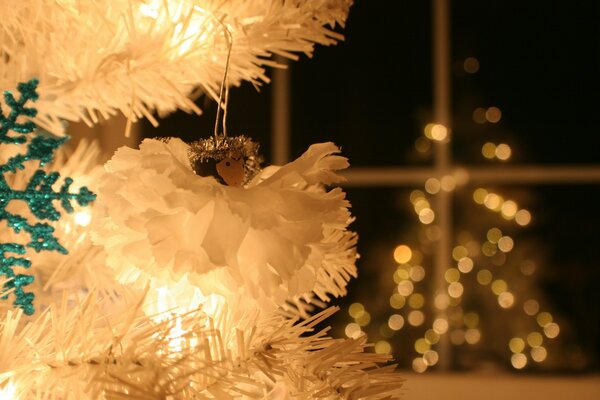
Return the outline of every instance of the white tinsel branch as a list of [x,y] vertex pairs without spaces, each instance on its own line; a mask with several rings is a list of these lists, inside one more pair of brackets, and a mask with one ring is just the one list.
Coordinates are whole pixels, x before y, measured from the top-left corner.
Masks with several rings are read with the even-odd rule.
[[40,79],[37,124],[55,133],[64,130],[59,120],[84,121],[91,125],[120,111],[133,121],[145,117],[155,124],[154,111],[164,114],[178,109],[198,113],[202,112],[190,99],[204,92],[216,99],[219,85],[223,78],[228,50],[231,41],[231,56],[228,76],[230,84],[236,85],[245,80],[257,85],[268,80],[264,67],[279,65],[270,58],[275,54],[296,60],[295,52],[311,55],[315,44],[330,45],[344,38],[332,28],[344,24],[352,0],[85,0],[8,0],[0,2],[0,89],[11,89],[19,82],[35,77]]

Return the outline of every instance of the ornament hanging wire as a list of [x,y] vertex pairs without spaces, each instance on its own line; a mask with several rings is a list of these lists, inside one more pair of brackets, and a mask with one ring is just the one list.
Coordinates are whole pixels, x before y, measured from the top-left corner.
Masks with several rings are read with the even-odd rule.
[[227,137],[227,128],[226,124],[229,92],[229,88],[227,83],[227,79],[230,63],[230,59],[233,43],[233,41],[231,33],[225,24],[217,18],[217,20],[223,28],[224,35],[228,46],[226,61],[224,71],[223,78],[221,82],[217,107],[214,130],[214,136],[217,143],[219,138],[218,128],[221,111],[223,109],[222,130],[223,139]]

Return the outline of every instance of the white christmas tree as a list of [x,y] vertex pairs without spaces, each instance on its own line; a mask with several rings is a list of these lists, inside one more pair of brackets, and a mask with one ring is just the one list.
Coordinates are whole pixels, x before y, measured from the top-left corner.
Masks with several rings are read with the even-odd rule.
[[[120,148],[106,165],[97,146],[84,141],[73,151],[54,152],[65,142],[65,121],[84,121],[91,125],[120,111],[132,122],[179,109],[201,113],[192,100],[203,93],[221,101],[218,89],[227,71],[229,84],[268,82],[264,66],[277,67],[273,53],[295,59],[295,53],[311,54],[314,44],[333,44],[342,37],[332,29],[345,21],[351,0],[245,1],[175,0],[25,0],[0,3],[0,31],[3,72],[0,87],[8,91],[18,87],[21,97],[7,92],[0,121],[0,257],[0,399],[398,399],[402,384],[387,356],[366,352],[366,338],[338,339],[329,337],[322,323],[337,310],[326,305],[330,298],[345,295],[347,281],[356,274],[356,234],[347,229],[353,219],[343,190],[325,187],[342,180],[336,172],[349,166],[333,143],[314,144],[299,159],[280,167],[258,168],[257,146],[244,136],[228,137],[225,132],[189,145],[176,138],[143,141],[138,149]],[[217,173],[201,174],[197,162],[212,161]],[[63,186],[55,186],[59,172],[65,178]]]

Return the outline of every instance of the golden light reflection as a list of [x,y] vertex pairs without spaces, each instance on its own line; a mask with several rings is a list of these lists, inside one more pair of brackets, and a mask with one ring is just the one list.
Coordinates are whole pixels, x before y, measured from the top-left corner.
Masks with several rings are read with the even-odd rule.
[[436,364],[439,360],[439,356],[437,352],[433,350],[429,350],[424,353],[422,358],[427,366],[432,366]]
[[464,291],[464,289],[463,285],[459,282],[453,282],[449,284],[448,289],[448,294],[453,298],[457,298],[461,297]]
[[484,157],[488,159],[492,159],[495,157],[496,153],[496,146],[495,144],[490,142],[486,142],[482,147],[481,152]]
[[449,268],[445,273],[444,275],[446,282],[450,283],[459,281],[460,279],[460,273],[458,269],[453,268]]
[[484,201],[484,205],[488,208],[492,210],[498,210],[500,209],[504,199],[500,196],[494,193],[488,193],[485,198]]
[[398,245],[394,250],[393,256],[395,261],[400,264],[404,264],[410,261],[410,260],[412,256],[412,251],[410,247],[406,245]]
[[375,352],[378,354],[387,354],[391,353],[392,349],[392,347],[390,343],[389,342],[384,340],[379,340],[375,345]]
[[440,141],[444,141],[448,136],[448,130],[446,126],[440,124],[436,124],[431,127],[431,137],[433,140]]
[[350,323],[346,325],[345,329],[345,333],[347,337],[351,338],[356,339],[362,335],[363,333],[360,326],[356,323]]
[[540,306],[538,302],[537,301],[533,299],[528,299],[530,300],[525,301],[523,305],[523,307],[524,311],[527,315],[532,316],[536,315],[539,311]]
[[426,181],[424,186],[427,193],[432,194],[436,194],[440,191],[441,187],[441,185],[440,181],[436,178],[428,178]]
[[516,353],[521,353],[524,351],[525,347],[525,342],[522,338],[516,337],[512,337],[514,338],[511,338],[508,345],[511,352]]
[[419,220],[424,224],[429,224],[433,222],[435,218],[435,214],[433,210],[429,208],[426,208],[419,212]]
[[529,260],[524,262],[520,265],[520,267],[521,273],[526,276],[529,276],[533,274],[537,268],[535,263],[533,261]]
[[544,326],[544,333],[547,337],[551,339],[555,338],[559,335],[560,331],[560,326],[556,323],[552,322]]
[[485,269],[481,269],[477,274],[477,279],[478,283],[485,286],[486,285],[490,284],[493,278],[492,274],[489,270]]
[[497,145],[495,151],[495,155],[499,160],[504,161],[508,160],[511,156],[512,152],[511,148],[508,144],[502,143]]
[[454,329],[450,334],[450,340],[452,344],[456,345],[460,345],[464,343],[465,341],[465,334],[464,330],[460,329]]
[[415,341],[414,347],[417,353],[422,354],[423,354],[429,350],[430,350],[431,344],[424,338],[420,338]]
[[360,303],[355,303],[351,304],[348,310],[349,315],[353,318],[359,318],[365,311],[365,310],[364,306]]
[[90,213],[86,211],[79,211],[74,214],[74,220],[75,224],[85,227],[89,225],[91,221],[92,218]]
[[522,353],[516,353],[511,356],[511,363],[513,367],[517,369],[521,369],[525,367],[527,363],[527,357]]
[[508,287],[507,283],[505,280],[501,279],[497,279],[492,282],[491,289],[494,294],[499,295],[504,292],[507,291]]
[[394,271],[393,278],[395,283],[399,283],[410,278],[410,275],[408,270],[404,268],[400,267],[398,267],[395,272]]
[[429,343],[433,345],[438,343],[440,338],[440,334],[438,333],[433,329],[428,329],[425,333],[424,337],[427,341]]
[[463,258],[468,256],[468,251],[466,247],[461,245],[453,248],[452,252],[452,256],[454,260],[458,261],[462,259]]
[[390,306],[395,309],[399,309],[403,308],[406,302],[406,298],[400,294],[398,293],[394,293],[390,298]]
[[529,211],[525,209],[520,209],[515,215],[515,219],[516,223],[522,226],[526,226],[530,223],[532,218],[530,213]]
[[488,194],[488,191],[482,188],[477,188],[473,193],[473,200],[478,204],[484,204],[485,199]]
[[497,252],[497,247],[494,243],[487,241],[482,244],[481,249],[482,253],[488,257],[490,257],[494,256]]
[[441,178],[441,189],[446,192],[448,192],[452,191],[456,188],[457,182],[454,176],[451,175],[447,175]]
[[485,117],[488,122],[494,123],[498,123],[500,120],[502,116],[501,110],[497,107],[492,106],[488,108],[485,113]]
[[413,370],[418,373],[422,373],[426,371],[427,370],[427,366],[425,362],[422,357],[418,357],[418,358],[413,359],[412,366]]
[[500,293],[498,297],[498,303],[501,307],[506,309],[512,307],[514,304],[515,300],[514,295],[510,292],[506,291],[501,293]]
[[408,323],[412,326],[419,326],[423,324],[425,320],[425,316],[423,312],[419,310],[412,310],[408,315]]
[[432,134],[432,130],[435,124],[431,123],[428,123],[424,128],[424,135],[429,139],[433,140]]
[[405,323],[403,316],[398,314],[393,314],[389,317],[388,322],[388,327],[394,331],[396,331],[401,330]]
[[543,336],[538,332],[530,332],[527,336],[527,342],[530,347],[538,347],[542,345],[543,343]]
[[513,239],[508,236],[504,236],[499,239],[498,243],[498,247],[501,251],[505,253],[509,252],[513,249],[514,243]]
[[360,317],[355,318],[356,323],[357,323],[362,327],[364,327],[370,324],[371,320],[371,316],[369,312],[365,311],[359,316]]
[[536,362],[543,362],[547,357],[547,351],[544,347],[540,346],[538,347],[532,348],[530,352],[531,356],[532,359]]
[[501,207],[501,213],[502,217],[508,220],[513,219],[518,211],[518,207],[516,203],[512,200],[508,200],[503,203]]
[[414,309],[422,309],[425,303],[425,298],[422,294],[418,293],[414,293],[409,297],[409,301],[408,302],[410,307]]
[[425,195],[422,191],[418,190],[413,190],[410,195],[410,200],[413,205],[416,201],[425,197]]
[[474,328],[467,329],[465,333],[465,341],[469,344],[473,345],[479,342],[481,338],[481,333],[478,329]]
[[537,315],[536,319],[539,326],[543,328],[544,327],[545,327],[553,321],[553,318],[551,314],[547,312],[542,312]]
[[473,312],[469,312],[464,315],[463,320],[464,318],[464,324],[469,328],[475,328],[478,326],[479,322],[479,316],[477,313]]
[[413,292],[414,288],[413,284],[410,280],[406,280],[401,282],[397,285],[397,290],[400,295],[407,297]]
[[409,273],[410,279],[411,279],[416,282],[422,281],[424,278],[426,273],[424,268],[423,267],[419,265],[415,265],[410,268]]
[[503,234],[502,235],[502,231],[498,228],[493,228],[489,229],[486,236],[488,240],[492,243],[498,243]]
[[444,310],[447,309],[450,303],[450,300],[448,295],[444,293],[442,293],[435,296],[434,303],[435,307],[440,310]]
[[449,325],[448,320],[444,318],[436,318],[433,324],[433,330],[437,333],[441,335],[446,333],[448,331]]
[[474,263],[472,259],[468,257],[464,257],[459,260],[457,265],[460,272],[465,273],[465,274],[471,272],[474,266]]

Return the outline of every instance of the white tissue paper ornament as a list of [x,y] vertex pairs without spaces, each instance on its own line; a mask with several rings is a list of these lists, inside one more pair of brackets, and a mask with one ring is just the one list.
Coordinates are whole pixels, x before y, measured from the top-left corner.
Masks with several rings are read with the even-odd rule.
[[192,309],[210,295],[219,295],[223,301],[270,311],[289,302],[298,304],[299,299],[329,301],[329,295],[337,296],[346,295],[346,282],[356,274],[356,234],[346,228],[353,221],[344,192],[338,187],[328,190],[324,187],[344,179],[335,172],[348,167],[347,159],[336,154],[340,150],[332,143],[313,144],[301,157],[281,167],[271,166],[262,170],[245,187],[232,187],[221,184],[212,176],[203,177],[195,174],[188,157],[190,146],[175,137],[165,141],[145,139],[138,149],[120,148],[105,166],[105,172],[96,189],[98,196],[96,207],[102,208],[105,214],[94,228],[93,241],[105,248],[108,265],[114,269],[120,283],[132,283],[141,288],[147,285],[163,294],[168,293],[177,305]]

